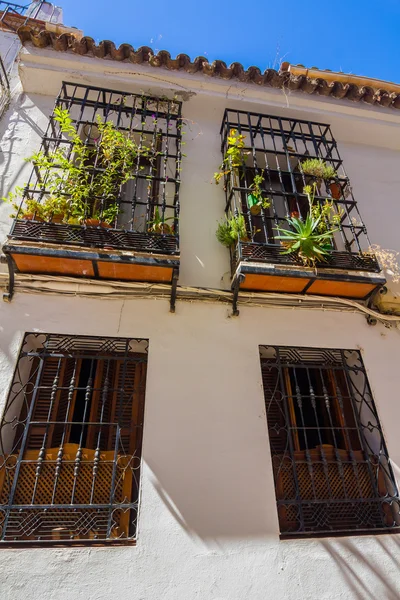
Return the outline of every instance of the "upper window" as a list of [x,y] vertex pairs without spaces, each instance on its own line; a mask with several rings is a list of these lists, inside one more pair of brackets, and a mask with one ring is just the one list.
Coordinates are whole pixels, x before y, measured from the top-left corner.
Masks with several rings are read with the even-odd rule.
[[[250,112],[226,109],[221,130],[222,146],[224,161],[218,178],[224,176],[227,203],[226,212],[228,217],[234,216],[244,219],[243,227],[239,220],[236,229],[240,232],[234,250],[233,272],[240,261],[263,261],[291,265],[329,267],[380,272],[379,266],[371,251],[365,226],[359,213],[334,137],[328,124],[281,117]],[[313,244],[297,244],[296,234],[303,228],[308,215],[313,219]]]
[[159,98],[64,82],[39,151],[32,159],[34,170],[21,195],[17,189],[16,196],[16,218],[11,233],[13,238],[32,239],[50,243],[130,249],[173,254],[178,252],[179,196],[181,164],[182,122],[180,102],[165,98]]
[[360,352],[355,350],[338,350],[260,346],[260,355],[280,530],[282,535],[317,534],[390,530],[400,526],[399,502],[398,493],[381,428]]
[[71,542],[84,540],[98,542],[135,539],[138,505],[144,401],[148,341],[135,339],[87,337],[29,333],[25,335],[0,429],[0,502],[1,542]]

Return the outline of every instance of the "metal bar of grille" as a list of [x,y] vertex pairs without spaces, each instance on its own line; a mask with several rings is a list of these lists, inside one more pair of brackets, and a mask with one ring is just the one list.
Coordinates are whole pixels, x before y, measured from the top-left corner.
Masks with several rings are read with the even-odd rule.
[[358,350],[346,350],[260,346],[260,357],[280,530],[283,537],[302,535],[324,535],[337,533],[400,531],[400,505],[398,491],[361,355]]
[[0,515],[1,541],[6,543],[21,542],[35,543],[54,542],[135,540],[138,503],[142,429],[148,341],[143,339],[105,338],[93,336],[68,336],[53,334],[26,333],[24,337],[0,428]]
[[[331,268],[359,271],[380,272],[380,266],[375,256],[370,251],[370,241],[353,195],[351,187],[329,125],[316,122],[262,114],[254,112],[226,109],[221,129],[221,146],[224,157],[228,147],[227,139],[231,128],[245,136],[244,162],[236,176],[233,169],[225,176],[226,214],[242,212],[246,223],[247,239],[238,240],[237,248],[232,251],[232,272],[236,271],[239,260],[305,266],[298,254],[284,254],[281,240],[277,240],[277,227],[288,227],[287,216],[305,218],[309,209],[304,187],[315,182],[315,177],[303,173],[302,162],[306,159],[321,159],[338,173],[332,181],[318,182],[315,201],[323,203],[328,199],[332,201],[335,214],[341,214],[340,222],[335,225],[336,231],[332,237],[332,250],[325,261],[316,264],[318,269]],[[260,164],[263,172],[263,197],[268,198],[269,206],[263,207],[257,212],[249,209],[248,198],[252,194],[254,178],[260,174]]]

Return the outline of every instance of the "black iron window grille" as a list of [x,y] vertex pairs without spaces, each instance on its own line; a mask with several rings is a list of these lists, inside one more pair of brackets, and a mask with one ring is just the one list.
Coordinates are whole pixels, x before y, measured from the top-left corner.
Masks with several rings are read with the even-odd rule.
[[[139,250],[152,253],[179,254],[179,192],[181,176],[182,142],[181,103],[175,100],[159,98],[64,82],[57,100],[41,145],[40,160],[36,161],[29,181],[24,189],[22,201],[11,230],[11,238],[61,244]],[[66,111],[71,120],[75,133],[67,133],[60,122],[60,111]],[[111,125],[111,133],[123,136],[118,140],[114,134],[112,148],[106,146],[103,124]],[[77,147],[72,138],[76,133],[80,141],[79,151],[84,153],[83,161],[77,154]],[[122,146],[132,169],[126,174],[126,159],[121,159]],[[67,163],[79,167],[80,171],[71,174]],[[113,180],[107,180],[104,176],[111,173],[110,164],[114,167]]]
[[[340,221],[331,240],[332,250],[326,260],[317,263],[318,268],[327,267],[380,272],[379,264],[370,250],[370,241],[353,196],[351,187],[329,125],[315,122],[286,118],[230,109],[226,109],[221,129],[222,155],[227,156],[230,132],[237,136],[244,136],[244,146],[240,152],[242,160],[225,170],[224,180],[226,195],[226,215],[244,215],[246,232],[232,252],[232,272],[241,260],[304,266],[300,258],[296,253],[284,254],[282,241],[278,239],[277,227],[288,228],[287,217],[306,218],[310,206],[303,187],[316,185],[315,201],[321,203],[332,200],[334,213],[339,216]],[[328,180],[322,180],[304,173],[302,165],[306,159],[319,159],[336,174]],[[264,206],[260,201],[256,215],[252,205],[255,196],[264,201]],[[257,186],[257,175],[262,181]]]
[[286,536],[344,533],[397,531],[400,525],[399,496],[381,427],[360,352],[356,350],[341,350],[260,346],[261,365],[278,513],[281,535]]
[[[29,5],[20,5],[12,2],[4,1],[0,1],[0,12],[6,12],[8,11],[12,13],[20,15],[24,15],[28,9]],[[4,19],[2,15],[1,20]]]
[[43,5],[47,5],[51,7],[54,12],[54,7],[50,3],[46,3],[45,0],[39,0],[23,5],[11,2],[0,0],[0,23],[13,30],[16,31],[21,24],[20,21],[14,21],[12,17],[15,16],[24,16],[26,17],[24,25],[28,23],[30,19],[40,19],[44,17],[41,12]]
[[107,338],[35,333],[26,333],[24,338],[0,427],[0,541],[7,543],[19,542],[92,543],[135,541],[138,508],[144,402],[148,341],[141,339]]

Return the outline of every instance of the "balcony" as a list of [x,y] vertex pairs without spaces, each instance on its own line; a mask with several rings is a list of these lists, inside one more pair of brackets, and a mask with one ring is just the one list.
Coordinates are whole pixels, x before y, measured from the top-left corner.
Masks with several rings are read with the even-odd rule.
[[33,168],[30,180],[11,195],[15,216],[8,242],[3,248],[12,270],[22,273],[34,273],[129,281],[162,282],[176,287],[179,265],[179,194],[181,163],[181,104],[174,100],[160,99],[64,82],[40,149],[31,159]]
[[[232,279],[232,288],[235,293],[235,306],[239,290],[323,295],[365,299],[385,282],[378,262],[371,250],[366,228],[362,220],[329,125],[227,109],[225,113],[221,129],[223,161],[219,172],[215,175],[217,183],[223,180],[226,197],[225,213],[226,219],[217,235],[221,242],[230,247]],[[302,231],[308,217],[317,238],[317,251],[305,254],[293,233]]]

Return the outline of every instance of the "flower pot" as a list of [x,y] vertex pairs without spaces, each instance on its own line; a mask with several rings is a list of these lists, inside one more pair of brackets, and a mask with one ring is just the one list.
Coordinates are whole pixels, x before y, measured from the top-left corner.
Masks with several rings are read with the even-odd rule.
[[337,183],[334,182],[329,185],[330,190],[332,198],[339,200],[341,196],[341,186]]
[[161,224],[156,224],[152,230],[154,233],[163,234],[171,234],[171,227],[167,224],[159,223]]
[[85,220],[85,225],[90,227],[94,227],[111,228],[112,226],[108,223],[94,218],[90,218]]
[[60,224],[64,221],[64,216],[66,216],[62,213],[56,213],[58,214],[53,214],[50,220],[50,222]]
[[32,213],[27,213],[21,216],[23,217],[20,217],[24,220],[31,220],[35,221],[44,222],[44,220],[40,217],[34,215],[36,214]]
[[248,194],[247,197],[247,204],[249,209],[252,216],[256,216],[260,215],[261,211],[261,207],[259,201],[259,200],[256,196],[252,194]]
[[321,187],[323,180],[320,178],[314,175],[309,174],[305,174],[305,185],[313,187],[315,183],[317,195],[321,195]]
[[86,219],[84,222],[86,226],[92,227],[96,227],[100,226],[100,221],[99,219],[89,218],[91,219]]

